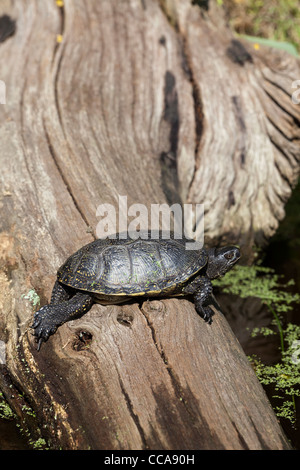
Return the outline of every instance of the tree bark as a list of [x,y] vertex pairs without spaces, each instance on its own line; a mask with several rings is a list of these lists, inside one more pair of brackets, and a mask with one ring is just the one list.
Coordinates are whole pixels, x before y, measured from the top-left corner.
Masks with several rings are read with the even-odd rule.
[[237,46],[224,22],[221,8],[211,1],[208,12],[189,1],[113,0],[65,0],[62,8],[54,2],[6,1],[0,4],[0,14],[9,14],[16,22],[16,32],[1,43],[1,79],[6,83],[6,104],[1,106],[1,243],[0,338],[6,346],[5,364],[1,364],[0,389],[34,439],[43,436],[52,449],[286,449],[290,446],[246,357],[222,314],[217,309],[212,326],[205,324],[188,300],[171,299],[129,303],[123,306],[95,306],[81,319],[64,324],[38,353],[29,329],[33,316],[33,307],[24,296],[32,288],[38,293],[42,305],[49,301],[57,269],[69,255],[96,237],[97,207],[103,203],[118,204],[118,195],[126,195],[129,204],[180,203],[206,203],[205,225],[207,242],[237,241],[246,252],[253,242],[260,243],[273,233],[283,215],[283,208],[298,174],[299,108],[291,103],[290,83],[299,76],[299,61],[282,53],[265,49],[257,52],[249,45]]

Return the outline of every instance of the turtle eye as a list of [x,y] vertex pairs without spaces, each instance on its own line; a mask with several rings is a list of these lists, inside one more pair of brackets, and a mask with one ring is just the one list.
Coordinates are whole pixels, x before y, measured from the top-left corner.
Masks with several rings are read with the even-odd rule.
[[233,258],[234,255],[233,252],[229,252],[224,254],[225,258],[229,260]]

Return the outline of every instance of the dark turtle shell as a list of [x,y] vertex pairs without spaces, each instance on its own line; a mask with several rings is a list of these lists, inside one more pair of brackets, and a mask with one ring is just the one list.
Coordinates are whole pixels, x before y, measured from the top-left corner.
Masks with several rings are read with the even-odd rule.
[[59,269],[57,275],[58,281],[69,286],[77,289],[104,295],[136,295],[161,293],[163,291],[168,291],[183,283],[205,266],[207,262],[207,253],[204,249],[200,250],[186,250],[187,239],[177,239],[173,238],[165,239],[143,239],[139,238],[135,240],[128,237],[124,239],[99,239],[83,247],[70,257]]

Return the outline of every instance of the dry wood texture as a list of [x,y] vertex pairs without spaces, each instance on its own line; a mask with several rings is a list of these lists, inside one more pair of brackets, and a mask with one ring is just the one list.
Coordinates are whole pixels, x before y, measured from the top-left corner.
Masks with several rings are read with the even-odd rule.
[[[290,447],[244,354],[223,316],[217,311],[211,327],[201,320],[188,300],[168,300],[129,304],[124,306],[95,306],[82,318],[62,326],[38,353],[28,328],[33,316],[32,306],[22,295],[33,289],[39,294],[42,304],[48,302],[57,269],[67,256],[94,238],[97,223],[96,208],[101,203],[118,204],[118,195],[127,195],[128,203],[205,202],[207,239],[238,241],[245,249],[254,241],[260,242],[274,232],[298,172],[299,108],[290,101],[291,82],[300,77],[298,60],[276,51],[265,50],[247,52],[225,27],[221,9],[212,1],[208,12],[189,1],[119,0],[65,0],[62,8],[55,1],[5,0],[0,4],[0,14],[9,14],[16,22],[16,32],[1,43],[0,79],[6,83],[6,105],[0,105],[1,173],[1,242],[0,339],[6,344],[6,364],[1,366],[1,389],[33,436],[45,436],[49,446],[70,449],[281,449]],[[35,411],[36,419],[24,413],[24,403]]]

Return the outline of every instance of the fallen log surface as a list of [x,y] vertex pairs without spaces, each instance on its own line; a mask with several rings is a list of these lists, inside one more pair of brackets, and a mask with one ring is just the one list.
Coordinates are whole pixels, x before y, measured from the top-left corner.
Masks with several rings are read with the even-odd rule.
[[208,241],[238,242],[246,252],[251,243],[263,240],[275,230],[298,173],[299,109],[289,101],[289,83],[299,71],[299,61],[278,51],[255,51],[245,44],[236,45],[232,34],[226,27],[220,7],[212,1],[208,12],[191,1],[170,1],[65,0],[62,8],[54,2],[7,1],[0,4],[0,15],[7,15],[15,21],[15,31],[9,23],[9,34],[2,31],[0,77],[6,85],[6,104],[0,106],[1,171],[0,270],[0,340],[5,343],[5,361],[0,367],[0,390],[34,440],[43,437],[50,448],[85,449],[289,449],[289,444],[244,353],[221,312],[216,310],[212,326],[202,322],[189,299],[171,299],[131,302],[121,306],[94,306],[85,316],[61,326],[38,353],[29,326],[36,308],[28,299],[28,292],[34,290],[42,306],[49,300],[57,269],[70,254],[95,238],[98,219],[96,213],[99,204],[107,203],[117,206],[119,195],[127,195],[128,205],[138,202],[145,205],[180,202],[207,203],[206,234]]

